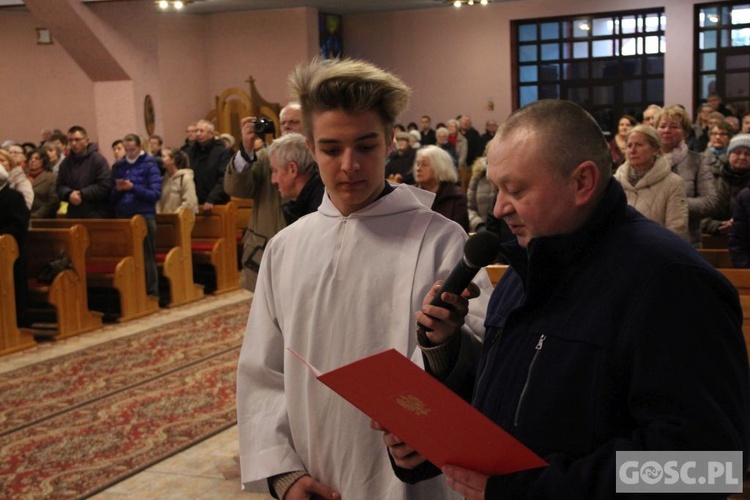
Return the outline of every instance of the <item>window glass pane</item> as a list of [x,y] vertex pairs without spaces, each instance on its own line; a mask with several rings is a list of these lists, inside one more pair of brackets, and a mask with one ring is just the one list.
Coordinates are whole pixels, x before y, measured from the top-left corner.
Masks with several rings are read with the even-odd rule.
[[559,64],[545,64],[540,67],[540,76],[539,81],[546,82],[555,81],[559,80]]
[[537,47],[533,45],[525,45],[519,47],[519,62],[533,62],[537,60]]
[[716,8],[705,8],[701,10],[699,17],[699,25],[702,27],[712,26],[716,26],[719,20],[718,9]]
[[572,44],[568,42],[566,42],[561,44],[562,52],[562,59],[571,59],[572,57]]
[[621,19],[620,24],[620,30],[622,34],[634,34],[636,31],[636,18],[633,16],[626,16]]
[[636,54],[636,39],[632,38],[621,39],[621,47],[620,54],[624,56],[630,56]]
[[647,94],[646,99],[649,102],[662,102],[664,98],[664,90],[663,79],[649,79],[646,83],[646,90]]
[[734,47],[743,46],[750,46],[750,28],[745,28],[738,30],[732,30],[731,35],[732,43],[730,44]]
[[569,69],[570,74],[568,75],[568,79],[589,79],[589,61],[578,61],[570,64]]
[[570,88],[568,91],[568,95],[566,98],[578,104],[583,104],[588,103],[589,99],[589,88]]
[[706,49],[717,49],[718,31],[707,31],[702,34],[702,38],[701,49],[705,48]]
[[623,100],[626,103],[637,103],[642,101],[642,86],[640,80],[630,80],[628,81],[624,81],[622,86]]
[[746,24],[750,24],[750,5],[745,5],[741,6],[735,6],[731,11],[731,25]]
[[614,102],[614,88],[611,86],[595,86],[593,89],[593,96],[592,103],[595,105],[603,105],[610,104]]
[[571,37],[572,25],[571,21],[565,21],[561,23],[562,25],[562,38],[569,38]]
[[725,59],[725,69],[746,69],[750,68],[750,54],[738,54],[740,55],[727,56]]
[[586,19],[580,19],[573,21],[573,36],[576,38],[588,37],[590,33],[590,22]]
[[538,100],[538,91],[536,86],[524,86],[520,88],[520,107],[530,103]]
[[660,49],[659,42],[660,42],[659,37],[655,36],[646,36],[645,39],[645,53],[650,54],[660,53],[659,47]]
[[559,44],[555,43],[553,44],[543,44],[541,47],[542,60],[560,60]]
[[701,59],[701,65],[700,69],[703,71],[716,71],[716,60],[717,60],[715,52],[707,52],[702,54]]
[[716,91],[716,74],[708,74],[701,77],[701,98],[704,99],[711,93]]
[[723,47],[730,47],[731,45],[730,34],[729,30],[721,30],[721,35],[720,46]]
[[560,97],[559,92],[559,85],[544,85],[539,87],[539,95],[540,99],[556,99]]
[[663,57],[656,56],[646,58],[646,73],[651,75],[664,73],[664,61]]
[[649,14],[645,16],[645,32],[654,32],[660,30],[660,18],[658,14]]
[[614,23],[612,18],[601,18],[599,19],[594,19],[592,22],[592,30],[593,36],[611,36],[614,32]]
[[520,25],[518,29],[518,33],[519,41],[523,42],[532,41],[536,41],[536,24],[531,24],[529,25]]
[[574,53],[573,57],[577,59],[584,58],[588,58],[588,42],[574,42]]
[[541,24],[541,40],[559,39],[559,24],[556,22],[552,23],[547,23]]
[[621,74],[626,77],[630,77],[639,76],[642,74],[641,69],[641,58],[629,58],[627,59],[621,59],[620,62]]
[[616,76],[619,72],[617,62],[613,61],[596,61],[592,63],[592,78],[608,78]]
[[612,40],[600,40],[592,42],[592,47],[593,57],[610,57],[614,55],[613,51]]
[[731,73],[726,75],[725,94],[726,98],[736,98],[747,97],[750,93],[750,73],[746,72],[741,73]]
[[529,82],[536,82],[538,78],[537,77],[537,66],[519,66],[519,78],[520,82],[524,83]]

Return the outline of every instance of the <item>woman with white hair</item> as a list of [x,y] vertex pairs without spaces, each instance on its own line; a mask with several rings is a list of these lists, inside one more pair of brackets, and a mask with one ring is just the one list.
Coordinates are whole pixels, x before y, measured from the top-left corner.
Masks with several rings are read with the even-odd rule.
[[417,150],[414,174],[417,186],[431,192],[436,195],[431,208],[436,212],[460,224],[466,232],[470,231],[466,196],[457,184],[458,176],[452,160],[449,154],[438,146],[430,145]]

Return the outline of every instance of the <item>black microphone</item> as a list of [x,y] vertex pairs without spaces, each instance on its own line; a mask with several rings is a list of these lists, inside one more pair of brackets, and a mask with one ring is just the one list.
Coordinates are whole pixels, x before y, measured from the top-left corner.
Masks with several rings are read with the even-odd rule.
[[[474,234],[468,239],[464,247],[464,255],[445,281],[439,291],[429,304],[449,309],[453,309],[452,305],[446,303],[440,298],[444,292],[460,295],[476,275],[480,269],[494,262],[500,250],[500,239],[493,233],[485,231]],[[425,331],[432,331],[423,325],[419,324]]]

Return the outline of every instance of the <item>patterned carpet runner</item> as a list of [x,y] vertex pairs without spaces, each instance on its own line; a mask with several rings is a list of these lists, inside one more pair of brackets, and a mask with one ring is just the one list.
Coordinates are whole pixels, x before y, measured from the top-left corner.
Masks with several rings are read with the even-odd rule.
[[235,370],[249,308],[249,301],[223,307],[189,318],[0,375],[0,496],[4,498],[85,498],[235,424]]

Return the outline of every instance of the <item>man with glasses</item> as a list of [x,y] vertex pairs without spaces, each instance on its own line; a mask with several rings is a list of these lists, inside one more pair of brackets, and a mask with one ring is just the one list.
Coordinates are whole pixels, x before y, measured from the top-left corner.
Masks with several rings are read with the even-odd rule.
[[[285,223],[281,207],[282,198],[278,190],[272,183],[271,165],[265,148],[255,153],[253,146],[256,136],[255,129],[256,117],[246,117],[241,119],[242,140],[238,151],[227,165],[224,180],[224,189],[231,196],[253,199],[253,211],[243,238],[242,269],[240,285],[249,290],[254,290],[259,266],[267,241],[279,231],[285,227]],[[279,120],[282,136],[291,133],[301,133],[302,128],[300,103],[290,102],[280,111]]]
[[728,157],[727,148],[734,133],[730,124],[724,121],[716,124],[710,128],[708,145],[703,154],[706,162],[715,178],[718,179],[724,166],[728,163]]
[[90,142],[85,128],[75,125],[68,130],[68,141],[70,148],[70,153],[60,165],[57,183],[57,190],[59,198],[63,201],[68,202],[67,218],[109,218],[112,214],[111,207],[108,201],[109,194],[112,187],[112,175],[109,164],[103,155],[99,153],[97,144]]

